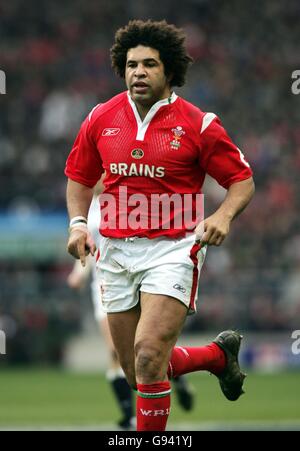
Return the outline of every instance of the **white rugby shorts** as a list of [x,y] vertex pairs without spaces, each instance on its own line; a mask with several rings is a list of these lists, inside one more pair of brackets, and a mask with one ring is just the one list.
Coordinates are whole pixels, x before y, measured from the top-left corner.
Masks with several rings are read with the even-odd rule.
[[91,297],[93,302],[94,310],[94,316],[95,318],[98,322],[102,320],[106,317],[106,313],[104,311],[101,299],[101,288],[98,280],[95,263],[94,265],[93,263],[92,275],[91,288]]
[[178,299],[188,308],[188,314],[196,312],[196,301],[200,272],[206,255],[206,247],[200,249],[200,245],[195,243],[195,234],[189,234],[185,237],[180,239],[173,239],[162,237],[152,239],[135,237],[124,239],[118,239],[101,237],[100,248],[100,256],[97,262],[97,276],[101,289],[101,297],[104,312],[109,313],[126,311],[137,305],[140,299],[140,292],[165,295]]

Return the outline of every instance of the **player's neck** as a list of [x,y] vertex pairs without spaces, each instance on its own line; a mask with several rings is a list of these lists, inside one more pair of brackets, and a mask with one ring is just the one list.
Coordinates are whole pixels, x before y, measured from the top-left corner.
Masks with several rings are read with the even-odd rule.
[[152,107],[154,105],[158,102],[165,99],[171,99],[172,93],[173,92],[169,91],[167,92],[166,92],[159,98],[152,102],[148,103],[140,102],[136,100],[133,100],[135,104],[140,117],[143,122],[147,114]]
[[150,109],[151,109],[152,105],[143,105],[137,102],[135,102],[136,107],[140,117],[143,122],[145,118]]

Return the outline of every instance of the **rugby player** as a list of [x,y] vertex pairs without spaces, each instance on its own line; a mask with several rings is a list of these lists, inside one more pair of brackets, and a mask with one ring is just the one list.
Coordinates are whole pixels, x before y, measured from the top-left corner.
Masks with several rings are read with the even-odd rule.
[[[187,315],[196,312],[195,296],[198,286],[200,272],[208,245],[220,246],[229,233],[231,222],[247,205],[253,196],[254,188],[251,169],[243,154],[230,138],[216,115],[202,110],[175,94],[174,86],[184,86],[187,69],[191,61],[184,44],[185,37],[183,31],[163,21],[159,22],[134,20],[116,32],[114,45],[111,50],[112,65],[116,73],[125,79],[127,90],[93,109],[83,123],[67,161],[65,173],[68,177],[67,202],[70,219],[70,235],[67,250],[84,265],[87,253],[95,254],[95,246],[85,224],[94,186],[105,170],[102,210],[100,256],[97,263],[103,308],[108,315],[110,330],[121,365],[131,386],[137,390],[137,431],[164,431],[170,411],[170,376],[177,376],[193,371],[206,370],[216,375],[226,398],[233,401],[241,395],[245,375],[241,372],[238,361],[241,336],[232,330],[222,332],[207,346],[189,348],[175,346]],[[206,173],[211,176],[228,191],[224,200],[213,214],[193,223],[189,215],[187,220],[176,221],[187,213],[195,213]],[[164,210],[152,206],[158,195],[170,200],[168,219]],[[172,202],[172,195],[180,195],[183,202]],[[188,207],[184,201],[192,199]]]

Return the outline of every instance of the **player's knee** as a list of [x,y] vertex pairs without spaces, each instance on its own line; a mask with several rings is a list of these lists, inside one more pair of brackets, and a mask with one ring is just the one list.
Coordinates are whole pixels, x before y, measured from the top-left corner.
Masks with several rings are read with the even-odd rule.
[[144,383],[150,383],[159,380],[163,377],[162,372],[162,368],[163,354],[162,350],[160,346],[156,346],[152,343],[150,344],[146,342],[140,342],[135,345],[135,353],[136,359],[135,363],[137,380]]

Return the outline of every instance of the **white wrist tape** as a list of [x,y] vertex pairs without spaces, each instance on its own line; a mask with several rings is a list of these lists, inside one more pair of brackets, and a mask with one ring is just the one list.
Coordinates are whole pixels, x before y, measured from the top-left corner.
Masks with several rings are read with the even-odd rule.
[[69,232],[70,232],[76,229],[80,229],[84,231],[88,230],[87,229],[87,218],[86,218],[83,216],[76,216],[71,219],[69,225]]
[[73,217],[70,221],[69,226],[70,228],[77,224],[87,224],[87,218],[83,216],[77,216]]

